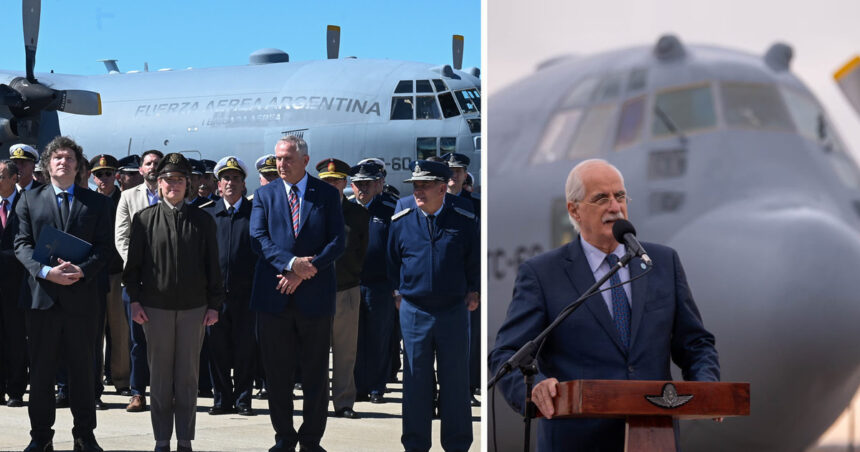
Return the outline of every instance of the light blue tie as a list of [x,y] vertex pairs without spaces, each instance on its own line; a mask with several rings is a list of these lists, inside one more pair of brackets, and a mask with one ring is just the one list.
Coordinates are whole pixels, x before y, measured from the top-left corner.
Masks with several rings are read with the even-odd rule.
[[[610,285],[615,286],[611,291],[614,322],[619,333],[622,343],[626,349],[629,349],[630,335],[630,325],[631,309],[624,288],[620,285],[621,281],[617,272],[610,277]],[[620,259],[614,254],[608,254],[606,260],[612,268],[614,267]]]

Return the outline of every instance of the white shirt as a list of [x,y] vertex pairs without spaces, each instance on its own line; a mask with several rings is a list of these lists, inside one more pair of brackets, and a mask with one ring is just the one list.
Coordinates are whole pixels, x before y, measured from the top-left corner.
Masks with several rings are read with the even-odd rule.
[[[589,243],[580,236],[581,244],[596,282],[610,271],[610,267],[606,260],[607,254],[598,249]],[[630,278],[630,274],[628,266],[624,266],[617,273],[620,279],[624,283],[622,286],[625,291],[628,301],[632,305],[631,284],[627,283]],[[610,317],[613,317],[613,308],[611,290],[607,290],[601,293],[609,312]],[[620,260],[626,252],[626,247],[620,243],[612,253],[617,256]],[[599,288],[602,290],[611,286],[609,279]]]
[[239,198],[234,205],[231,206],[227,200],[226,197],[222,197],[222,199],[225,205],[225,210],[229,209],[230,207],[234,207],[234,211],[238,211],[242,203],[243,197],[240,196]]
[[16,198],[18,193],[17,190],[12,190],[12,192],[9,197],[4,198],[0,197],[0,199],[5,199],[7,202],[5,209],[6,207],[7,219],[11,211],[12,205],[14,202]]

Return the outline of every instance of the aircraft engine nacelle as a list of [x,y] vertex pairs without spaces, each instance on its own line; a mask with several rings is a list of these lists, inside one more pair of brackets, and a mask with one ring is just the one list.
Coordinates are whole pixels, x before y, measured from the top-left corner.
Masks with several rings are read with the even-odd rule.
[[17,128],[17,124],[14,118],[0,117],[0,144],[10,143],[18,139]]

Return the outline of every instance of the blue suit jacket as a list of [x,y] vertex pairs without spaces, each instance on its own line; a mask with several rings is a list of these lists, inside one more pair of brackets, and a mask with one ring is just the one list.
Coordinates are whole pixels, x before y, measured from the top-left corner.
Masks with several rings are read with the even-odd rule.
[[[548,336],[538,361],[540,371],[536,383],[551,376],[562,381],[578,379],[671,380],[670,359],[681,368],[684,380],[719,381],[719,365],[713,336],[705,329],[689,288],[677,253],[668,247],[650,243],[642,243],[655,265],[650,273],[632,283],[631,343],[629,351],[625,349],[602,296],[593,295]],[[538,335],[567,306],[596,282],[578,238],[568,244],[530,259],[520,266],[506,320],[498,332],[495,348],[490,355],[490,365],[494,372],[521,346]],[[541,419],[538,426],[538,450],[561,450],[574,443],[578,451],[604,451],[623,450],[624,420],[584,419]],[[523,412],[525,389],[521,374],[515,371],[500,381],[499,386],[509,404],[517,411]],[[634,258],[629,265],[631,279],[643,273],[640,259]]]
[[[280,179],[259,188],[255,193],[252,207],[250,227],[251,237],[259,243],[260,255],[255,271],[250,309],[262,312],[282,312],[289,303],[294,303],[303,314],[310,316],[330,316],[334,314],[336,286],[336,277],[333,263],[343,253],[345,245],[344,223],[338,190],[308,174],[308,181],[302,204],[298,237],[293,234],[289,204],[284,184]],[[318,271],[313,278],[303,281],[292,295],[282,294],[275,289],[278,281],[276,276],[285,270],[292,257],[315,256],[313,262]]]

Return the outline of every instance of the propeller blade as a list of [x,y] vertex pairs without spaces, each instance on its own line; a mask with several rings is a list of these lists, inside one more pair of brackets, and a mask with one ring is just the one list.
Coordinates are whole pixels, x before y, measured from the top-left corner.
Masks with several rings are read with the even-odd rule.
[[337,59],[339,55],[340,33],[340,27],[335,25],[328,25],[327,30],[327,55],[328,59]]
[[101,115],[101,104],[100,93],[82,90],[66,90],[58,91],[58,101],[54,109],[72,114],[87,115]]
[[25,45],[26,65],[26,72],[27,78],[31,83],[35,82],[34,73],[34,68],[38,39],[40,23],[41,0],[22,0],[22,9],[23,29]]
[[20,94],[15,90],[7,85],[3,84],[0,84],[0,105],[4,105],[10,107],[20,107],[22,100]]
[[847,63],[834,74],[834,79],[845,97],[857,113],[860,114],[860,56],[855,56],[852,60]]
[[452,43],[453,61],[453,65],[454,69],[459,70],[462,68],[463,53],[464,43],[464,37],[461,35],[453,35]]

